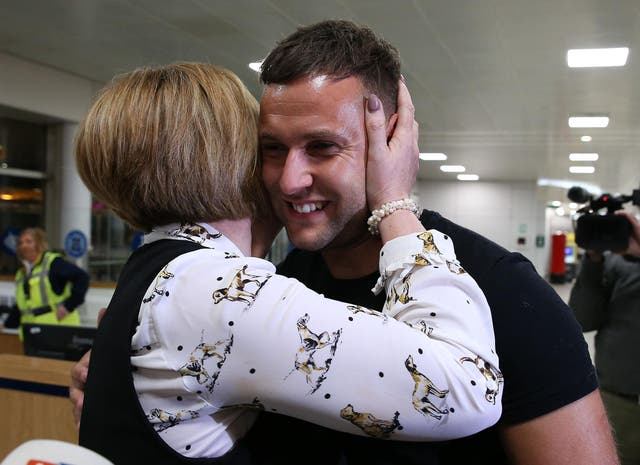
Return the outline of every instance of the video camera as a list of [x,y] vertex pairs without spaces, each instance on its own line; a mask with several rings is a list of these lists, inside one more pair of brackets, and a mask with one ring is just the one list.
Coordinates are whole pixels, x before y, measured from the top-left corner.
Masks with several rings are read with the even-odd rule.
[[[634,189],[632,195],[623,195],[615,196],[605,193],[596,198],[583,188],[575,186],[568,190],[568,198],[572,201],[578,203],[588,203],[584,207],[577,211],[580,215],[575,226],[575,240],[577,245],[585,249],[600,251],[610,250],[619,251],[627,248],[631,230],[631,225],[626,217],[614,214],[615,211],[622,209],[623,203],[630,201],[635,205],[640,205],[640,189]],[[606,208],[606,213],[601,213]]]

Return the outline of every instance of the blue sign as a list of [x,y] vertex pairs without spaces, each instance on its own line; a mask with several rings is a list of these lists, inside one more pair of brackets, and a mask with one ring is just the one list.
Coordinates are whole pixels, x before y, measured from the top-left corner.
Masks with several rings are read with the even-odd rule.
[[87,251],[88,242],[86,236],[82,231],[76,230],[71,230],[67,235],[64,242],[64,246],[66,254],[74,258],[79,258],[83,256]]
[[3,251],[12,256],[16,254],[17,250],[17,245],[20,232],[19,228],[12,227],[8,227],[4,232],[0,238],[0,246]]

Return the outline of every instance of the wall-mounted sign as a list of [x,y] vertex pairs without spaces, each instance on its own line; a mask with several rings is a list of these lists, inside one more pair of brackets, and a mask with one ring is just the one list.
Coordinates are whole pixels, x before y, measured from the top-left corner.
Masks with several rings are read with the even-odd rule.
[[72,230],[66,235],[64,242],[64,246],[66,254],[71,257],[75,258],[79,258],[83,256],[87,251],[88,242],[86,236],[82,231],[76,230]]

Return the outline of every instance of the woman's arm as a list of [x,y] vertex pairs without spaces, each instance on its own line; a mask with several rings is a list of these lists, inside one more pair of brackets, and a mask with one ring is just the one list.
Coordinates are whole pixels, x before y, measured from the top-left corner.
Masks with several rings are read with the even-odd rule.
[[58,256],[52,261],[49,276],[53,291],[58,294],[62,293],[67,283],[71,283],[71,295],[64,301],[64,305],[69,312],[74,310],[83,303],[89,286],[89,276],[86,271]]
[[[461,269],[455,259],[450,241],[434,230],[426,236],[408,235],[386,245],[381,261],[389,298],[385,314],[322,297],[293,280],[271,274],[267,264],[257,259],[240,258],[217,263],[215,271],[213,260],[182,257],[171,263],[165,272],[172,276],[162,287],[168,295],[143,308],[141,328],[151,329],[133,341],[140,350],[131,362],[139,368],[133,377],[144,377],[144,368],[152,368],[160,380],[174,376],[187,391],[181,394],[180,409],[193,412],[206,405],[212,415],[227,408],[253,406],[317,423],[338,430],[385,439],[408,440],[443,440],[471,434],[496,423],[501,412],[502,381],[493,345],[493,334],[488,305],[473,280]],[[140,398],[145,411],[171,410],[171,395],[167,404],[144,393]],[[154,361],[167,360],[165,374]],[[158,347],[162,350],[146,353],[145,347]],[[136,391],[146,384],[137,380]]]
[[[328,299],[302,286],[298,281],[273,275],[271,265],[256,259],[211,260],[180,257],[168,266],[163,291],[168,296],[142,309],[142,323],[134,345],[141,350],[132,360],[137,367],[152,366],[159,356],[144,350],[159,343],[163,349],[162,357],[191,395],[181,397],[180,409],[197,411],[198,405],[215,406],[214,414],[226,408],[251,406],[296,417],[342,431],[385,439],[422,440],[450,439],[474,433],[496,422],[501,412],[502,380],[495,351],[490,313],[482,292],[457,262],[451,240],[436,231],[425,231],[413,213],[404,210],[386,215],[378,227],[385,245],[380,254],[381,278],[376,287],[387,291],[387,305],[384,313]],[[386,136],[370,139],[368,174],[368,197],[374,206],[409,194],[417,158],[417,139],[412,110],[407,104],[408,91],[401,85],[401,103],[392,142],[387,145]],[[147,412],[173,405],[144,395],[140,397]],[[385,117],[375,107],[367,110],[379,117],[368,129],[379,135]]]

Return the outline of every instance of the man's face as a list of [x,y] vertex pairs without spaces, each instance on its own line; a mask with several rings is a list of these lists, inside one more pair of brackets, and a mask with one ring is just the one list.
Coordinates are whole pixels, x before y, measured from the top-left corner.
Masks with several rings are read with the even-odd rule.
[[261,153],[263,161],[263,176],[275,213],[285,226],[290,240],[295,246],[307,250],[319,250],[328,247],[339,247],[351,245],[368,237],[366,226],[367,211],[365,184],[367,142],[364,121],[364,89],[359,79],[352,77],[340,81],[321,76],[313,78],[303,78],[284,85],[272,84],[267,87],[262,97],[259,128]]

